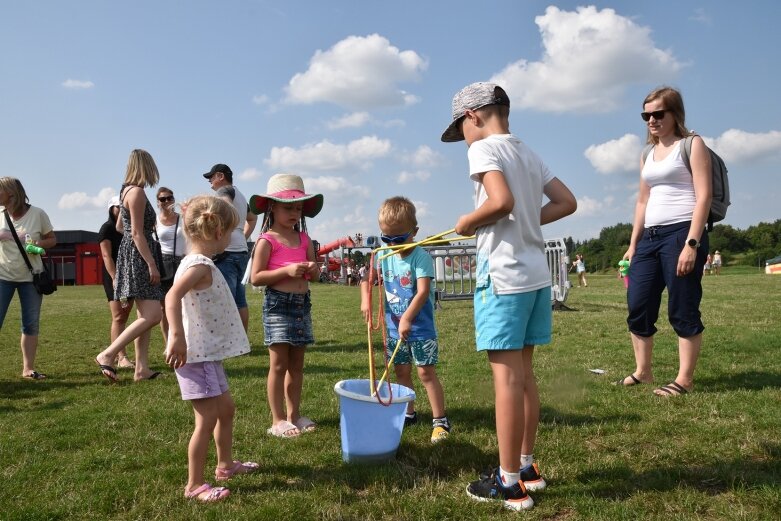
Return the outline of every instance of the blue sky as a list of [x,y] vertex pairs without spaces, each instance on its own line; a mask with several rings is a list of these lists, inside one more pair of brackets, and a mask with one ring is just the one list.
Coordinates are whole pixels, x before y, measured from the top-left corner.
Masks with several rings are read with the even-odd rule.
[[290,171],[302,175],[308,191],[325,194],[324,211],[308,223],[311,235],[324,243],[352,233],[377,234],[376,211],[383,198],[401,194],[416,202],[423,236],[451,229],[459,215],[472,209],[472,186],[467,177],[466,145],[440,143],[439,136],[449,122],[452,94],[473,81],[497,80],[512,96],[511,130],[529,144],[574,192],[580,205],[577,214],[543,229],[546,237],[594,238],[603,227],[631,220],[639,177],[639,155],[646,132],[639,115],[643,98],[653,87],[667,83],[683,91],[688,121],[724,159],[730,170],[733,205],[725,223],[741,228],[779,218],[781,138],[778,65],[780,2],[770,1],[556,3],[532,1],[233,1],[70,1],[0,2],[0,105],[2,174],[21,178],[33,203],[47,210],[56,229],[97,230],[105,219],[105,202],[120,189],[129,152],[134,148],[148,149],[158,163],[162,184],[173,189],[180,200],[209,190],[201,174],[218,161],[230,165],[244,194],[264,193],[269,175]]

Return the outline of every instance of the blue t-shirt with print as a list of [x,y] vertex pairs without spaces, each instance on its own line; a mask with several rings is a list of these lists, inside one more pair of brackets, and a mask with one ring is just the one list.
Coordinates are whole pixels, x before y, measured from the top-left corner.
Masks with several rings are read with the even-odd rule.
[[401,317],[409,307],[412,300],[417,293],[419,278],[431,278],[429,297],[413,322],[412,327],[408,340],[428,340],[437,338],[433,315],[435,296],[435,272],[433,260],[425,250],[416,246],[409,255],[404,258],[397,254],[386,258],[381,261],[383,282],[385,291],[385,319],[389,338],[399,339],[398,326]]

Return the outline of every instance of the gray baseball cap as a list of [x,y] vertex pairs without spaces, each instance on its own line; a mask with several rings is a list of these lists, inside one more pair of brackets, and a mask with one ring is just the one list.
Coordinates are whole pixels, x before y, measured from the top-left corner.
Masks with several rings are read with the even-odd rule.
[[464,140],[464,136],[459,125],[467,110],[476,110],[486,106],[495,104],[510,107],[510,100],[503,88],[494,83],[482,82],[476,82],[465,87],[454,96],[452,102],[452,121],[440,138],[442,142],[455,142]]

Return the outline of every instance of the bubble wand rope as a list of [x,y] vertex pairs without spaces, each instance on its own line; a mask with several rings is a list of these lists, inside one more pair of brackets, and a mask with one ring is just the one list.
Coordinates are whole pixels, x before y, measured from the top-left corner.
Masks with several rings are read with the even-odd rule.
[[[371,308],[372,298],[372,294],[376,272],[374,265],[374,259],[375,251],[372,251],[370,257],[368,283],[368,300],[370,305],[369,318],[367,325],[370,383],[371,395],[376,398],[379,404],[385,406],[391,405],[393,397],[391,384],[389,380],[387,381],[388,393],[388,397],[387,401],[383,401],[379,392],[380,385],[375,381],[376,375],[372,337],[372,330],[381,329],[382,335],[383,355],[385,355],[385,346],[387,341],[386,334],[386,330],[384,326],[384,315],[383,302],[384,286],[381,281],[378,287],[377,312],[377,321],[376,326],[372,318]],[[390,361],[386,360],[385,365],[385,373],[383,377],[388,373]]]

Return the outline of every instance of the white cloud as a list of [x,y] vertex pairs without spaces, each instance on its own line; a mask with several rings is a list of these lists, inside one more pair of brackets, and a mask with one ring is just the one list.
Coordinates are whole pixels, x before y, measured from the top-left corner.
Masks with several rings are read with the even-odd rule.
[[254,104],[259,105],[264,105],[268,103],[269,101],[269,97],[264,94],[260,94],[262,95],[257,95],[253,96],[252,101]]
[[416,209],[416,217],[419,219],[428,217],[430,213],[430,206],[428,202],[416,200],[413,203]]
[[66,79],[61,85],[66,88],[76,90],[90,89],[90,88],[94,87],[94,83],[91,81],[87,81],[71,79]]
[[264,177],[263,172],[258,169],[254,168],[247,168],[239,174],[238,178],[243,181],[253,181]]
[[645,83],[657,84],[671,79],[683,66],[669,51],[656,48],[650,36],[650,28],[636,25],[631,19],[619,15],[612,9],[599,10],[594,6],[578,7],[576,11],[563,11],[554,6],[549,6],[544,15],[534,18],[541,34],[544,51],[541,61],[530,62],[523,59],[509,65],[490,80],[505,87],[512,100],[513,106],[555,112],[575,111],[580,112],[605,112],[618,108],[625,90],[632,84]]
[[398,84],[418,80],[422,71],[428,67],[427,61],[411,50],[401,51],[385,38],[377,34],[365,36],[349,36],[326,51],[318,50],[310,60],[309,67],[305,72],[294,75],[286,88],[288,102],[298,104],[308,104],[320,102],[328,102],[354,109],[368,109],[380,107],[409,105],[418,101],[417,97],[401,89]]
[[771,156],[777,156],[781,148],[781,131],[771,131],[764,133],[751,133],[736,129],[728,129],[720,137],[714,138],[702,137],[707,145],[720,155],[728,167],[731,162],[749,162],[759,160]]
[[431,175],[430,172],[423,170],[418,170],[413,172],[403,171],[399,174],[397,179],[400,184],[406,184],[415,181],[425,181],[430,178]]
[[363,200],[369,197],[371,191],[368,187],[356,184],[343,177],[335,176],[321,176],[319,177],[308,177],[304,178],[304,183],[307,193],[321,193],[329,203],[350,202],[352,206],[358,200]]
[[409,160],[412,165],[419,168],[429,168],[439,166],[443,161],[443,156],[427,145],[421,145],[410,155]]
[[328,243],[341,238],[347,235],[354,236],[355,233],[359,233],[368,230],[376,230],[377,224],[375,219],[367,217],[362,206],[355,206],[347,209],[336,217],[325,220],[317,221],[307,221],[307,226],[312,237],[324,244]]
[[272,147],[269,157],[264,161],[271,170],[288,170],[298,172],[327,171],[350,169],[358,169],[363,170],[371,166],[372,160],[387,156],[391,150],[392,146],[389,140],[380,139],[375,136],[366,136],[346,144],[334,144],[327,140],[314,144],[305,145],[298,149],[291,147]]
[[632,134],[626,134],[623,137],[600,144],[590,146],[585,150],[584,155],[598,172],[605,174],[610,174],[619,172],[638,171],[640,162],[640,156],[642,149],[642,145],[639,137]]
[[614,199],[612,196],[608,196],[600,201],[587,196],[577,199],[577,209],[574,215],[578,217],[592,217],[600,215],[611,209]]
[[331,121],[327,123],[328,128],[334,130],[344,128],[357,128],[366,125],[370,120],[369,112],[353,112]]
[[96,195],[91,196],[84,192],[75,192],[63,194],[58,202],[58,208],[67,210],[74,209],[85,208],[89,209],[96,208],[106,208],[107,203],[113,196],[117,195],[113,188],[102,188]]

